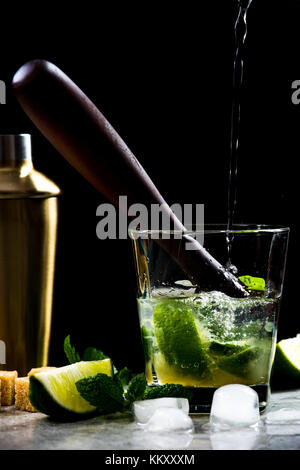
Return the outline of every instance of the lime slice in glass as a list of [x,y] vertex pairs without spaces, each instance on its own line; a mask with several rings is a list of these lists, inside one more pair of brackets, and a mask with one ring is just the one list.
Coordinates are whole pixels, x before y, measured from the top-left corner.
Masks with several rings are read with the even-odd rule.
[[208,364],[205,349],[205,335],[200,326],[196,321],[192,311],[189,305],[181,300],[169,299],[161,299],[154,308],[153,315],[155,334],[159,350],[168,363],[181,368],[183,372],[192,369],[200,376],[208,372]]
[[223,357],[217,362],[217,366],[224,371],[228,372],[233,375],[238,377],[245,378],[249,377],[249,371],[250,367],[253,368],[253,365],[259,361],[261,353],[261,348],[255,346],[251,346],[247,345],[241,350],[231,355]]
[[221,358],[234,355],[245,350],[248,346],[227,342],[229,343],[222,343],[214,340],[210,343],[209,348],[209,353],[216,357],[217,358]]

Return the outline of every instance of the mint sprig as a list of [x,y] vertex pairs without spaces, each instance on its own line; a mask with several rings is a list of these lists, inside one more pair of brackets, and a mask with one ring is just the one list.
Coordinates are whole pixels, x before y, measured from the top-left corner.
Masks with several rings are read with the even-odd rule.
[[[106,359],[110,358],[104,352],[94,347],[87,347],[84,351],[81,358],[79,353],[75,349],[75,347],[71,345],[70,336],[69,334],[64,341],[64,351],[67,358],[70,364],[81,361],[93,361]],[[115,375],[118,371],[117,368],[113,365],[113,369]]]
[[122,388],[128,385],[130,381],[130,379],[132,375],[132,371],[126,367],[123,368],[115,374],[115,380],[117,380]]
[[[160,386],[153,387],[147,386],[147,382],[144,373],[140,373],[131,379],[132,373],[126,366],[118,372],[114,366],[114,376],[112,377],[102,373],[79,380],[75,384],[78,391],[85,400],[97,409],[99,413],[104,414],[113,413],[130,409],[134,401],[166,397],[181,397],[191,399],[193,394],[190,389],[178,384],[167,384]],[[67,358],[71,364],[80,361],[80,356],[75,347],[71,345],[70,334],[64,339],[64,350]],[[89,347],[84,350],[81,360],[85,361],[102,360],[108,358],[102,351],[93,347]]]
[[64,343],[64,351],[67,358],[70,364],[72,364],[80,361],[80,356],[78,352],[76,352],[75,347],[72,346],[70,340],[70,335],[69,335],[65,338]]
[[126,393],[125,397],[128,404],[129,405],[130,405],[135,401],[142,400],[146,389],[147,383],[144,373],[141,373],[134,377],[129,384]]
[[123,392],[113,378],[101,373],[99,373],[95,376],[84,378],[76,382],[76,387],[81,396],[93,406],[95,406],[99,412],[103,414],[112,413],[123,410],[125,403]]
[[266,284],[264,279],[262,278],[255,277],[248,275],[243,275],[245,276],[240,276],[239,279],[249,290],[264,291],[265,291]]
[[91,361],[107,359],[108,357],[107,355],[103,353],[104,352],[100,350],[93,347],[89,347],[85,349],[82,356],[82,361]]
[[99,412],[103,414],[112,413],[119,411],[124,411],[130,407],[134,401],[142,399],[146,386],[146,380],[143,373],[134,377],[130,383],[126,392],[121,385],[120,377],[116,376],[113,378],[99,372],[97,375],[81,379],[75,383],[76,387],[81,396],[93,406],[95,406]]
[[143,397],[144,400],[166,397],[186,398],[189,400],[191,400],[193,396],[193,393],[191,389],[179,384],[165,384],[158,386],[150,386],[146,388]]

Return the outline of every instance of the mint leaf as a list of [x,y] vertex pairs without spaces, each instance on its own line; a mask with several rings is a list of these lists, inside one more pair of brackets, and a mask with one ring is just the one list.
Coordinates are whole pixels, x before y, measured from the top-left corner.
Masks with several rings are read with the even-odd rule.
[[247,275],[243,276],[240,276],[238,279],[250,290],[264,291],[265,289],[265,280],[262,278],[254,277]]
[[191,400],[193,396],[193,392],[190,389],[179,384],[166,384],[157,386],[147,387],[144,393],[143,398],[145,400],[166,397],[177,397],[186,398],[189,400]]
[[99,373],[99,374],[79,380],[75,384],[78,391],[83,398],[98,409],[102,414],[112,413],[123,410],[124,404],[123,390],[113,381],[115,380],[105,374]]
[[69,335],[65,338],[64,343],[64,351],[66,356],[70,363],[71,364],[75,363],[80,361],[80,355],[76,352],[75,348],[71,345],[70,340],[70,335]]
[[134,377],[129,384],[125,397],[128,403],[130,404],[134,402],[135,401],[142,400],[147,384],[146,379],[144,373],[141,373]]
[[116,376],[122,385],[123,387],[129,384],[131,375],[132,375],[132,371],[130,370],[126,367],[123,367],[116,375]]
[[83,361],[91,361],[107,359],[109,357],[102,352],[102,351],[97,349],[93,347],[89,347],[84,350],[82,358]]
[[122,383],[118,375],[116,375],[118,374],[114,375],[113,379],[115,384],[117,385],[122,392],[123,395],[124,391]]

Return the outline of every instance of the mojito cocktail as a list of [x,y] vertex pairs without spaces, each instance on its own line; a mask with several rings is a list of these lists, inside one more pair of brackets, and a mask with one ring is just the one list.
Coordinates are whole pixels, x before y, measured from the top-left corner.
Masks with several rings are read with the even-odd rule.
[[[223,385],[235,383],[253,386],[259,394],[261,408],[266,407],[269,391],[270,372],[275,351],[278,315],[279,311],[287,237],[287,232],[263,232],[237,232],[232,245],[239,249],[231,254],[242,253],[248,244],[248,252],[240,260],[244,275],[244,268],[259,277],[240,276],[254,281],[248,290],[249,295],[244,298],[235,298],[217,290],[202,291],[200,286],[196,286],[188,279],[178,279],[182,274],[165,255],[161,253],[161,248],[141,240],[133,243],[142,243],[144,252],[147,247],[147,258],[139,267],[141,275],[141,265],[145,268],[144,276],[139,277],[141,294],[137,300],[142,341],[145,360],[145,371],[148,384],[157,386],[168,383],[175,383],[190,387],[195,391],[195,402],[192,406],[193,411],[209,411],[212,396],[215,389]],[[220,231],[218,236],[207,236],[207,242],[219,249]],[[250,271],[246,259],[258,251]],[[235,264],[235,270],[238,276],[241,271]]]

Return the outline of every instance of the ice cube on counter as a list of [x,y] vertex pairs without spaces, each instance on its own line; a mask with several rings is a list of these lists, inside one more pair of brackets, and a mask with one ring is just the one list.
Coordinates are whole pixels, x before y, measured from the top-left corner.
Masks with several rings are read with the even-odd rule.
[[169,432],[180,431],[189,432],[193,431],[194,427],[192,419],[181,409],[168,407],[162,407],[156,409],[154,413],[146,424],[145,423],[144,429],[147,431],[160,433],[161,432]]
[[213,396],[210,417],[210,424],[214,427],[226,429],[236,426],[235,427],[253,426],[259,423],[260,418],[259,409],[259,401],[257,393],[249,386],[238,384],[231,384],[220,387],[216,390]]
[[162,408],[172,408],[182,410],[187,416],[189,412],[189,403],[186,398],[166,397],[162,397],[164,398],[159,398],[147,400],[143,400],[134,402],[133,407],[134,415],[137,422],[144,424],[151,418],[157,409]]
[[256,428],[246,427],[248,428],[231,428],[227,430],[222,430],[215,432],[211,432],[210,436],[210,440],[211,444],[213,450],[254,450],[259,440],[259,433]]
[[286,408],[282,408],[280,409],[275,411],[271,411],[267,413],[265,420],[266,425],[267,424],[291,424],[291,422],[296,423],[300,423],[300,409]]

